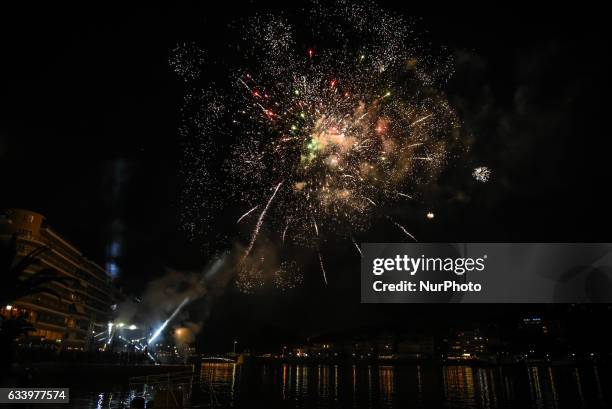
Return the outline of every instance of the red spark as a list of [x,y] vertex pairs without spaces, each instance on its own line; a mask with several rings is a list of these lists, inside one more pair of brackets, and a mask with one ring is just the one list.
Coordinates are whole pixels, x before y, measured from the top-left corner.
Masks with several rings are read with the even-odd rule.
[[379,118],[376,125],[375,131],[380,134],[385,133],[387,130],[389,125],[389,121],[387,119]]

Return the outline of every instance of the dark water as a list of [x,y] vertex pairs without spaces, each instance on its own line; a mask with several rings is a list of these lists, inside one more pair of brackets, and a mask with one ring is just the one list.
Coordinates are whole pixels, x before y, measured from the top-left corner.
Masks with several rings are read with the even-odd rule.
[[[527,366],[477,368],[466,366],[430,366],[380,365],[362,366],[340,365],[296,365],[290,364],[237,366],[233,364],[204,364],[201,369],[201,380],[196,380],[190,388],[192,407],[210,407],[211,401],[220,407],[253,408],[255,403],[271,408],[459,408],[612,408],[612,368],[592,366],[570,367]],[[86,408],[117,408],[121,402],[128,402],[132,395],[127,389],[114,391],[71,391],[71,407]]]

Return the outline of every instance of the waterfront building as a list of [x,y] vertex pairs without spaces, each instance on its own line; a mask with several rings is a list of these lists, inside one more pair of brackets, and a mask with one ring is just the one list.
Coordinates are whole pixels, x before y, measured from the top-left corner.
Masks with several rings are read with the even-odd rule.
[[481,330],[476,329],[472,330],[458,330],[449,341],[449,347],[448,358],[452,360],[460,359],[467,360],[480,359],[484,357],[489,357],[488,342],[488,338],[482,334]]
[[33,294],[17,300],[9,305],[1,306],[0,313],[4,318],[23,317],[35,328],[19,341],[20,346],[53,346],[60,349],[70,349],[85,350],[96,349],[105,344],[102,340],[109,324],[113,319],[113,308],[120,299],[120,293],[116,289],[109,274],[100,266],[83,255],[80,250],[69,242],[49,226],[44,216],[28,210],[10,209],[0,212],[0,240],[7,242],[15,235],[17,239],[17,257],[22,258],[41,246],[47,249],[36,258],[36,262],[26,269],[25,274],[33,274],[40,270],[50,268],[59,275],[74,278],[74,284],[55,282],[47,285],[59,297],[45,293]]

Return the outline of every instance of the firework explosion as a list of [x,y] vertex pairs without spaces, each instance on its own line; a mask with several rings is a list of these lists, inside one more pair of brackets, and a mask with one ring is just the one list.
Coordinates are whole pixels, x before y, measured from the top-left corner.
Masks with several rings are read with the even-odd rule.
[[[371,6],[337,3],[332,9],[315,4],[304,19],[293,25],[290,19],[276,16],[256,16],[248,24],[241,47],[245,56],[233,74],[229,92],[202,92],[203,98],[188,97],[201,103],[196,115],[190,115],[187,121],[198,128],[196,148],[188,151],[188,210],[201,208],[205,202],[197,200],[207,194],[207,206],[213,206],[210,197],[235,198],[245,209],[236,222],[254,226],[239,269],[244,288],[261,279],[261,255],[249,259],[264,223],[274,229],[282,242],[315,248],[325,283],[327,278],[319,245],[324,235],[331,232],[351,238],[360,253],[352,234],[367,228],[374,215],[383,207],[411,200],[418,187],[437,175],[446,161],[449,144],[456,135],[457,117],[439,87],[450,75],[450,60],[424,55],[409,22]],[[219,137],[220,129],[228,129],[234,141],[222,166],[224,186],[210,176],[209,164],[218,162],[215,137]],[[387,217],[408,239],[417,240],[403,225]],[[193,231],[196,212],[186,211],[186,226]],[[284,263],[275,273],[295,269]]]
[[488,182],[491,176],[491,171],[488,167],[482,166],[481,167],[477,167],[473,170],[472,174],[473,178],[479,182],[485,183]]

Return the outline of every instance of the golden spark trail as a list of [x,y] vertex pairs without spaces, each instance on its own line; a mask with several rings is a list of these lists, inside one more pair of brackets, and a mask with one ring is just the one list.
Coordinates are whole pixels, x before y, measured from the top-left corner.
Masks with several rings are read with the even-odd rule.
[[285,239],[285,238],[290,222],[289,220],[286,225],[284,231],[283,229],[282,240],[284,243]]
[[394,221],[392,218],[388,217],[390,221],[404,233],[411,238],[416,242],[418,242],[418,241],[411,233],[407,231],[405,227],[404,227],[400,224]]
[[323,277],[326,286],[328,284],[326,276],[326,273],[323,262],[322,256],[319,249],[318,252],[318,256]]
[[242,259],[242,262],[249,255],[252,249],[257,237],[262,224],[263,224],[263,220],[267,211],[269,207],[280,187],[283,183],[282,180],[276,187],[274,191],[260,215],[254,230],[252,236],[250,243]]
[[432,116],[434,115],[432,114],[430,114],[426,116],[419,119],[415,121],[411,124],[409,126],[411,127],[417,124],[426,120]]
[[251,89],[245,81],[244,81],[240,78],[237,80],[247,88],[247,90],[251,91]]
[[372,204],[372,205],[377,206],[377,205],[374,201],[367,197],[365,197],[366,200]]
[[238,219],[236,223],[238,224],[247,216],[259,207],[259,205],[257,205],[245,213]]
[[351,239],[354,245],[358,252],[359,252],[360,256],[363,256],[361,249],[355,240],[354,237],[351,237]]

